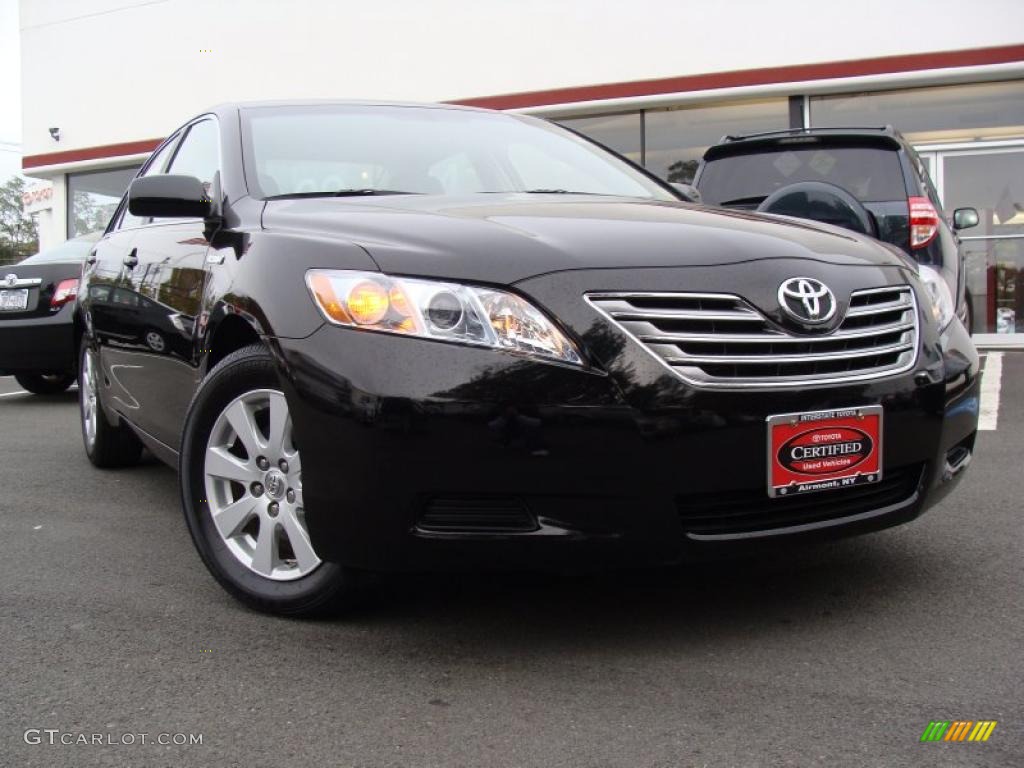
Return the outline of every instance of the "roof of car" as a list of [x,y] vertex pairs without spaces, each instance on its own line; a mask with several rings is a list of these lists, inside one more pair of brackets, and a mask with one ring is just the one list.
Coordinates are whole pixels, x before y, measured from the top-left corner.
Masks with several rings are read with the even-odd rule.
[[489,112],[494,111],[473,107],[454,104],[392,100],[325,99],[293,99],[289,100],[266,100],[227,102],[222,103],[205,110],[203,114],[213,113],[218,114],[232,113],[241,110],[253,108],[268,108],[318,106],[352,106],[426,108],[481,112]]
[[804,145],[825,144],[834,142],[848,145],[877,146],[892,149],[899,149],[907,143],[900,133],[890,125],[876,127],[862,126],[810,128],[795,128],[743,135],[727,135],[705,152],[704,159],[709,160],[737,154],[745,154],[769,147],[776,148],[780,145]]

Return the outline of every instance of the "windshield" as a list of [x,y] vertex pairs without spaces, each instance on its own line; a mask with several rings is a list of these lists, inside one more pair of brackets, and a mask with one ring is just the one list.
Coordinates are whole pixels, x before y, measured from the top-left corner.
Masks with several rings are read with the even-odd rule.
[[813,181],[825,182],[844,188],[862,202],[880,202],[907,199],[898,153],[892,150],[861,147],[838,147],[795,149],[782,147],[777,149],[765,149],[755,153],[727,156],[707,162],[700,176],[698,186],[704,202],[716,205],[755,206],[778,189],[798,182]]
[[259,107],[243,109],[243,150],[247,183],[255,196],[264,198],[308,194],[384,194],[407,193],[455,195],[513,192],[572,192],[677,201],[671,192],[615,156],[564,129],[544,121],[506,114],[456,109],[421,107],[328,105],[322,106]]

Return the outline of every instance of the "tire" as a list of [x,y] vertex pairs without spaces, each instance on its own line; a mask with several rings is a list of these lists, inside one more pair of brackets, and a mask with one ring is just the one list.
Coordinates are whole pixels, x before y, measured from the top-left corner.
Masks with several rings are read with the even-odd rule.
[[332,615],[354,606],[359,594],[357,573],[336,563],[321,561],[309,542],[302,497],[301,460],[291,434],[291,418],[273,361],[263,345],[255,344],[228,355],[204,378],[188,410],[178,468],[184,518],[200,556],[212,575],[234,597],[255,610],[294,617]]
[[786,215],[830,224],[874,237],[878,235],[877,223],[873,216],[857,198],[844,188],[826,182],[806,181],[788,185],[775,190],[758,205],[757,212]]
[[99,468],[114,468],[134,465],[141,455],[142,445],[136,435],[125,425],[114,426],[108,421],[102,403],[102,389],[96,353],[91,347],[87,338],[83,337],[79,351],[79,396],[80,418],[85,452],[92,464]]
[[148,348],[157,353],[163,353],[166,349],[166,341],[163,335],[159,332],[153,329],[151,329],[145,333],[143,338]]
[[53,395],[66,391],[76,379],[74,373],[60,374],[36,374],[22,373],[15,375],[15,379],[22,388],[29,392],[39,395]]

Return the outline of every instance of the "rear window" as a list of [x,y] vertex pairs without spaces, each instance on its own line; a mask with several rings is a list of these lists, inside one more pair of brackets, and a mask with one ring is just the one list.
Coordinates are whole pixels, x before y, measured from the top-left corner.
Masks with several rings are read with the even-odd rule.
[[60,245],[29,257],[22,261],[23,265],[58,262],[70,262],[84,260],[92,247],[98,239],[98,232],[93,236],[71,239]]
[[894,150],[865,147],[792,148],[779,147],[765,149],[756,153],[730,156],[708,161],[700,177],[698,186],[704,202],[717,205],[755,206],[778,189],[798,182],[819,181],[842,187],[862,202],[879,202],[905,200],[907,196],[898,155]]

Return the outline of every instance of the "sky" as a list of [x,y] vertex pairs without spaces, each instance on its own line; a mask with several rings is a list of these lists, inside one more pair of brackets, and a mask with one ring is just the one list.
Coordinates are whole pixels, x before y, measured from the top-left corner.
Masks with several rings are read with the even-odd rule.
[[20,33],[18,21],[18,0],[0,0],[0,184],[6,182],[10,176],[20,171],[21,157],[20,145],[21,135],[20,56]]

